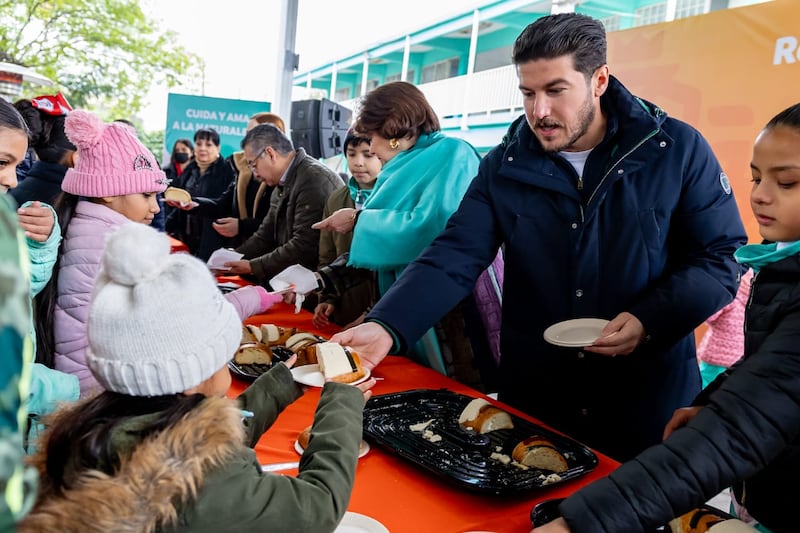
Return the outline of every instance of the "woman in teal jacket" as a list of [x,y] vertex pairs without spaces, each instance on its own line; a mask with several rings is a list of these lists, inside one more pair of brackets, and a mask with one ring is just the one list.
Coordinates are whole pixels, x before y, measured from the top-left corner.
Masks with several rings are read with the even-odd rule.
[[[379,295],[385,294],[402,272],[445,227],[449,218],[458,207],[470,183],[478,171],[480,156],[474,148],[464,140],[448,137],[441,133],[438,118],[423,94],[416,86],[406,82],[393,82],[382,85],[367,94],[362,103],[353,129],[370,140],[370,149],[380,160],[383,166],[371,195],[360,212],[352,208],[340,209],[314,228],[343,232],[354,231],[348,266],[377,271]],[[414,350],[418,356],[439,371],[446,374],[444,359],[434,330],[430,329],[417,344]]]

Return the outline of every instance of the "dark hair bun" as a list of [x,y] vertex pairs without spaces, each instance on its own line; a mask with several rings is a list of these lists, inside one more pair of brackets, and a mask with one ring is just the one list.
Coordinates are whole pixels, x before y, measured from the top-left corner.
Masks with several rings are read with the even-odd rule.
[[30,143],[33,148],[48,145],[52,128],[52,121],[46,119],[40,111],[34,108],[30,100],[26,99],[16,101],[13,105],[25,120],[30,132]]

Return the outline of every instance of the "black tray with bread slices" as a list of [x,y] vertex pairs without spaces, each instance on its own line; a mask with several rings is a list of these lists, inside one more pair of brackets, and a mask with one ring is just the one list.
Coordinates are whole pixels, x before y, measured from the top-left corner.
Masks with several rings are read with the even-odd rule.
[[233,374],[246,381],[253,381],[272,367],[274,363],[285,361],[294,354],[292,351],[282,346],[272,346],[270,349],[273,355],[272,364],[240,364],[233,360],[228,361],[228,367]]
[[[510,413],[514,428],[496,430],[481,434],[458,424],[463,409],[475,398],[446,390],[419,389],[404,392],[372,397],[364,408],[364,434],[370,439],[421,467],[467,488],[486,493],[500,494],[517,493],[545,487],[584,475],[596,467],[598,463],[596,455],[584,445]],[[567,469],[560,473],[524,466],[511,459],[513,449],[521,442],[533,436],[544,437],[566,459]],[[425,431],[420,431],[418,426],[429,421]]]

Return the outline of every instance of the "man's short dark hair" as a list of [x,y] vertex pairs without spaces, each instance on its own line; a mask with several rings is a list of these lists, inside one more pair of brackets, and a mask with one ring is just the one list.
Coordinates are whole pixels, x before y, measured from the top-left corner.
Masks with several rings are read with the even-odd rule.
[[241,142],[242,150],[247,146],[251,146],[251,151],[259,152],[266,147],[271,147],[280,155],[285,156],[292,152],[294,148],[290,139],[278,128],[272,124],[264,123],[254,127],[249,131]]
[[605,29],[601,22],[586,15],[575,13],[564,13],[541,17],[526,27],[516,40],[513,47],[512,58],[515,65],[542,59],[552,59],[572,54],[575,70],[590,78],[597,69],[606,63],[607,46]]

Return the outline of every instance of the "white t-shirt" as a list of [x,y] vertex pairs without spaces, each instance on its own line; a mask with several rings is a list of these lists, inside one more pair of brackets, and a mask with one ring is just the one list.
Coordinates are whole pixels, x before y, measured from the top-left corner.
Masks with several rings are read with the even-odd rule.
[[562,151],[558,153],[567,160],[573,167],[576,171],[579,177],[582,177],[584,168],[590,154],[593,149],[582,151]]

